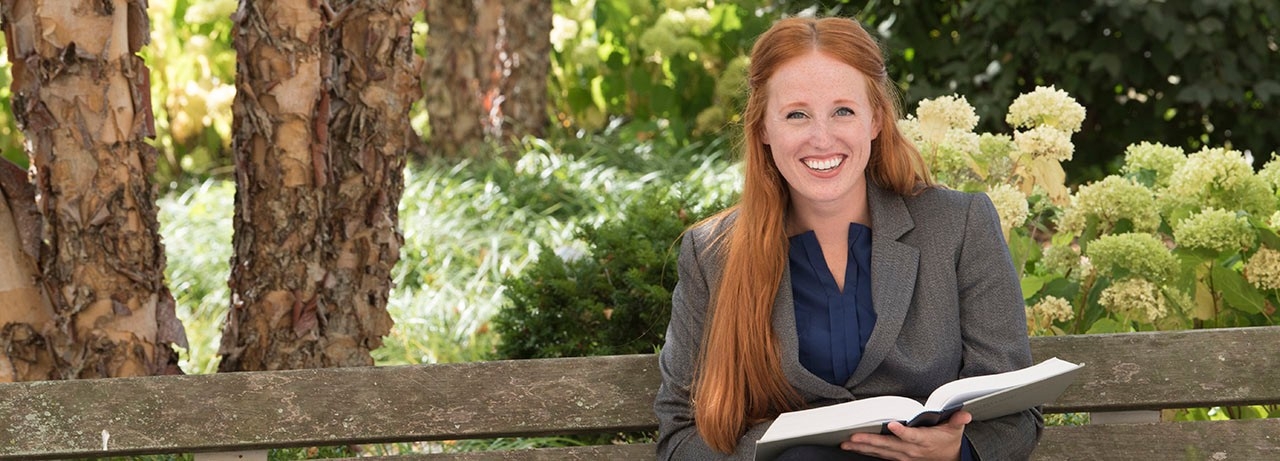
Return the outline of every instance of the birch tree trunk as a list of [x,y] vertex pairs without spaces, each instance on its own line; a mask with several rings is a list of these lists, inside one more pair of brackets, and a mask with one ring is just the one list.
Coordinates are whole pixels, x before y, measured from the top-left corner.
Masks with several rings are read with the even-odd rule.
[[158,230],[155,194],[150,179],[155,169],[155,151],[143,139],[154,135],[150,105],[148,70],[136,52],[149,40],[145,0],[6,0],[0,4],[13,72],[13,104],[15,117],[26,138],[34,174],[36,205],[44,221],[42,239],[47,246],[39,255],[40,282],[47,291],[54,329],[26,328],[28,344],[39,334],[56,362],[51,378],[91,378],[180,373],[172,346],[187,347],[185,335],[175,314],[173,297],[163,283],[164,254]]
[[495,0],[428,2],[426,17],[429,27],[427,51],[426,104],[431,131],[429,143],[432,150],[447,155],[465,153],[486,141],[502,142],[527,135],[544,136],[548,118],[546,104],[546,80],[549,69],[552,10],[549,0],[534,0],[523,2],[506,2]]
[[222,337],[220,371],[262,370],[372,365],[370,351],[380,345],[392,322],[386,310],[391,268],[398,259],[402,239],[398,231],[397,209],[403,185],[404,152],[408,144],[408,108],[418,98],[419,61],[412,52],[410,18],[422,8],[421,1],[335,1],[318,7],[312,0],[243,1],[233,18],[236,28],[237,94],[233,104],[233,147],[237,160],[237,192],[231,281],[232,303]]

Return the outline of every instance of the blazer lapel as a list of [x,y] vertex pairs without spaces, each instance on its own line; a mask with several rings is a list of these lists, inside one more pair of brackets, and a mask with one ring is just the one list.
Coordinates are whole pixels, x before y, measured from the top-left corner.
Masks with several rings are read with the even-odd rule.
[[775,301],[772,316],[775,334],[779,341],[781,366],[791,385],[802,392],[824,399],[841,400],[849,400],[853,395],[845,388],[831,384],[813,374],[799,362],[798,352],[798,336],[795,315],[794,301],[791,284],[789,265],[784,267],[784,272]]
[[[874,328],[857,368],[847,383],[850,389],[863,380],[875,370],[893,348],[901,330],[913,296],[918,270],[919,250],[897,240],[915,226],[903,199],[895,193],[884,190],[873,184],[868,177],[867,186],[872,225],[872,253],[871,280],[873,305],[877,316]],[[792,322],[794,326],[794,312]]]

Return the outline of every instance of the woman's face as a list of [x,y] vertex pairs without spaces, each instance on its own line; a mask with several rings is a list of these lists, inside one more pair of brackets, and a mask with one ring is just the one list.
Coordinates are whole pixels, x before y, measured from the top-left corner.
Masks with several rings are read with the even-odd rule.
[[822,53],[814,51],[788,61],[778,68],[768,82],[762,141],[770,147],[773,160],[788,184],[793,204],[800,206],[813,205],[844,205],[855,198],[855,188],[862,187],[872,141],[879,134],[879,125],[873,118],[873,112],[867,92],[867,78],[856,69]]

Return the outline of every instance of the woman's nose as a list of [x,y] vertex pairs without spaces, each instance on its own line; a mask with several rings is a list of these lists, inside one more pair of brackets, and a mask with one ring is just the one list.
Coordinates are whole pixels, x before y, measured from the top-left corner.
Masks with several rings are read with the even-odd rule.
[[828,121],[816,120],[811,124],[810,137],[810,142],[814,147],[821,148],[829,147],[832,143],[834,125]]

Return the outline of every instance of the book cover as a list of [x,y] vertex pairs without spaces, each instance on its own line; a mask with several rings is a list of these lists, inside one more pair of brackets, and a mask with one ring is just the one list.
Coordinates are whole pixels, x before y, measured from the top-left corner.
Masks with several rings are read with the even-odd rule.
[[1067,362],[1055,357],[1026,368],[1003,373],[965,378],[938,387],[923,404],[913,399],[899,396],[883,396],[861,399],[834,405],[790,412],[779,415],[756,445],[756,460],[770,460],[787,448],[796,445],[811,444],[837,446],[855,432],[887,433],[886,424],[896,420],[908,426],[919,427],[940,424],[957,411],[963,409],[971,413],[974,421],[986,420],[1018,412],[1054,401],[1074,380],[1082,365]]

